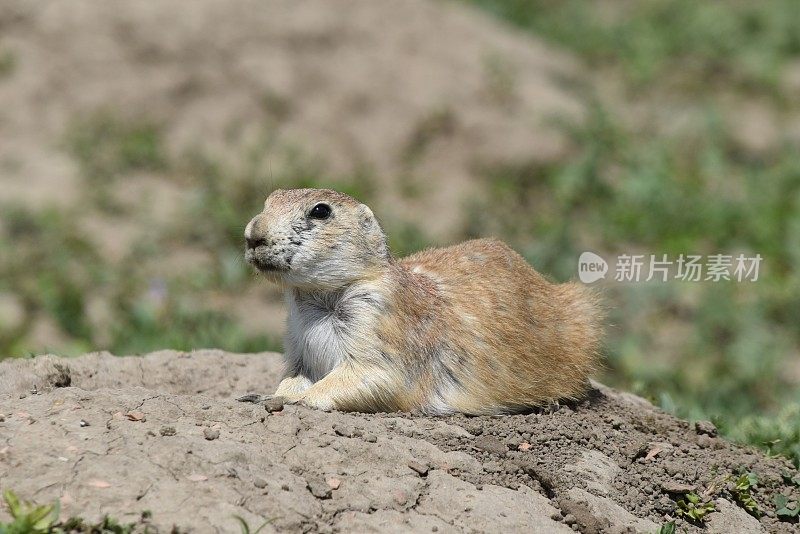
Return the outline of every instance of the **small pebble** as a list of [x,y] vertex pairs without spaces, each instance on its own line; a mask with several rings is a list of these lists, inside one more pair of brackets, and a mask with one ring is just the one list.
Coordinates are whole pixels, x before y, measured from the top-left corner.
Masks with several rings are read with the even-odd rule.
[[253,478],[253,483],[256,488],[263,489],[267,486],[267,481],[262,478],[258,477]]
[[695,486],[674,481],[668,481],[661,484],[661,489],[665,492],[673,494],[686,494],[695,491]]
[[131,411],[125,414],[129,421],[144,422],[146,421],[146,417],[144,413],[137,411]]
[[376,436],[372,434],[367,434],[364,438],[365,441],[371,443],[376,443],[377,441],[377,436]]
[[418,474],[423,477],[427,475],[429,471],[429,466],[420,462],[413,460],[408,462],[407,466]]
[[718,433],[716,426],[712,422],[708,421],[695,421],[695,429],[697,433],[713,437],[716,437]]
[[714,445],[714,439],[707,435],[700,435],[697,440],[697,443],[700,448],[712,448]]
[[507,446],[494,436],[484,435],[486,436],[481,436],[475,439],[474,446],[479,449],[497,455],[505,455],[507,451]]
[[408,496],[406,492],[402,490],[395,490],[392,494],[394,500],[397,504],[401,506],[405,505],[408,501]]
[[313,477],[308,479],[307,480],[307,487],[310,492],[316,497],[320,499],[328,499],[331,497],[332,489],[323,478]]
[[483,425],[480,421],[476,420],[468,420],[462,425],[465,430],[476,436],[483,433]]
[[271,397],[264,401],[265,410],[271,413],[275,412],[279,412],[283,410],[286,399],[283,397]]
[[176,435],[176,429],[172,426],[162,426],[160,429],[160,435],[163,436],[172,436]]
[[219,438],[220,434],[219,430],[210,428],[205,428],[203,432],[204,438],[207,440],[211,441],[216,439]]
[[576,523],[576,519],[574,515],[572,514],[567,514],[564,518],[563,520],[565,524],[571,525]]
[[356,431],[352,426],[339,424],[334,424],[332,428],[337,435],[350,438],[354,436]]
[[90,423],[82,419],[81,419],[79,423],[80,426],[82,427],[86,427],[90,426]]

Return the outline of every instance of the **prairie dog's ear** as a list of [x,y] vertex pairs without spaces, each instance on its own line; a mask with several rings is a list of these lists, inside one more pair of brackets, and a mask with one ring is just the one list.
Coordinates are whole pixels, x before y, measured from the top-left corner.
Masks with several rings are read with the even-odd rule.
[[385,235],[380,224],[370,208],[363,204],[360,207],[360,225],[364,232],[367,241],[370,245],[371,249],[382,257],[388,258],[390,254],[388,248]]
[[360,221],[361,226],[366,230],[373,226],[373,225],[377,225],[377,222],[372,211],[367,205],[361,204],[360,207],[361,214]]

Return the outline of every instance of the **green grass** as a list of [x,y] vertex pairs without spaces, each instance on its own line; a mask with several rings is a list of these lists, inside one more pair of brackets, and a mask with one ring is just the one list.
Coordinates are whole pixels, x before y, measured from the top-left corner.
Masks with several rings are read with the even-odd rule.
[[163,145],[160,129],[155,123],[142,119],[128,120],[108,111],[98,111],[75,122],[68,133],[66,140],[68,149],[82,167],[84,177],[96,181],[102,181],[136,170],[161,170],[165,168],[167,159]]
[[[153,247],[136,247],[122,265],[112,264],[80,230],[76,222],[79,214],[50,210],[34,212],[20,208],[2,210],[3,231],[0,235],[0,291],[12,292],[22,302],[23,320],[12,329],[0,324],[0,354],[16,356],[47,351],[65,354],[77,354],[97,349],[106,349],[121,354],[146,352],[160,346],[182,350],[204,347],[219,347],[238,352],[248,352],[279,349],[279,341],[265,336],[246,335],[232,319],[223,313],[206,308],[196,295],[199,289],[210,290],[223,286],[225,278],[216,273],[207,273],[207,281],[200,289],[196,285],[198,274],[178,275],[168,279],[153,276],[136,261],[156,261],[168,253],[169,242],[156,243]],[[37,320],[44,316],[51,318],[63,336],[70,340],[67,345],[54,347],[33,346],[27,339]],[[89,318],[90,300],[99,294],[104,295],[108,307],[103,326],[95,325]],[[233,269],[245,271],[244,264],[234,263]],[[240,273],[228,276],[228,280],[245,276]]]
[[0,80],[11,76],[17,67],[17,58],[15,54],[12,50],[4,49],[0,48]]
[[126,203],[115,200],[111,192],[112,187],[123,175],[129,179],[136,172],[157,173],[167,170],[168,160],[163,142],[161,129],[159,125],[145,118],[127,119],[109,110],[99,110],[73,121],[65,135],[64,144],[66,149],[79,165],[86,187],[86,196],[101,209],[109,213],[118,213],[126,207]]
[[779,454],[797,460],[800,456],[800,407],[800,403],[789,403],[772,416],[748,415],[738,421],[720,421],[721,430],[738,441],[755,444],[760,446],[772,454]]
[[[151,511],[143,511],[137,521],[125,523],[111,517],[107,516],[96,522],[89,522],[80,517],[72,517],[60,520],[60,505],[58,501],[50,505],[44,505],[22,500],[12,490],[5,490],[2,495],[11,518],[11,522],[0,522],[0,534],[113,534],[154,533],[159,531],[150,524],[152,516]],[[254,530],[242,516],[235,515],[231,516],[231,525],[236,525],[243,534],[257,534],[274,521],[274,517],[264,522]],[[180,534],[185,531],[174,525],[170,531],[173,534]]]
[[465,0],[580,55],[594,68],[605,67],[616,69],[635,88],[658,86],[706,94],[712,89],[733,89],[776,94],[781,69],[800,53],[800,4],[793,0],[706,2],[691,0],[650,0],[639,2],[587,2],[580,0]]
[[[11,490],[7,490],[2,493],[5,503],[12,520],[8,522],[0,522],[0,534],[131,534],[135,532],[148,533],[154,533],[158,531],[150,525],[151,512],[147,511],[142,512],[139,520],[131,523],[123,523],[107,515],[97,522],[90,522],[78,517],[72,517],[64,520],[60,520],[60,505],[58,501],[50,505],[42,505],[22,500]],[[184,532],[176,526],[170,532],[177,534]]]

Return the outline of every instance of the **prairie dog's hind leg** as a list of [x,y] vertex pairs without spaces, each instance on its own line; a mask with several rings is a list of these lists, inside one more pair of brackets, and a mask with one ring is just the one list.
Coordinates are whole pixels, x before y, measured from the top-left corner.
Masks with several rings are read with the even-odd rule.
[[300,402],[310,407],[325,410],[359,411],[364,412],[389,411],[395,411],[400,408],[397,404],[397,389],[392,386],[398,382],[389,374],[382,370],[355,366],[348,364],[341,364],[322,379],[315,383],[300,395]]

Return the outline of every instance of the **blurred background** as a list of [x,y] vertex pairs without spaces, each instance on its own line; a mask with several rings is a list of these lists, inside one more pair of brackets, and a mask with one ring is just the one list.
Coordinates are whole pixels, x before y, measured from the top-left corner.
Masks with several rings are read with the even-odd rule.
[[645,396],[680,417],[712,419],[731,438],[800,460],[800,2],[793,0],[701,2],[694,0],[441,0],[232,0],[174,0],[166,2],[4,0],[0,5],[0,359],[50,352],[70,356],[99,349],[130,355],[163,348],[217,347],[232,351],[280,350],[284,315],[280,294],[252,273],[243,260],[242,228],[275,187],[319,186],[340,189],[369,204],[381,218],[396,254],[491,234],[511,243],[539,270],[560,281],[576,278],[578,254],[588,249],[610,258],[618,254],[761,254],[764,260],[756,283],[602,283],[611,312],[604,381]]

